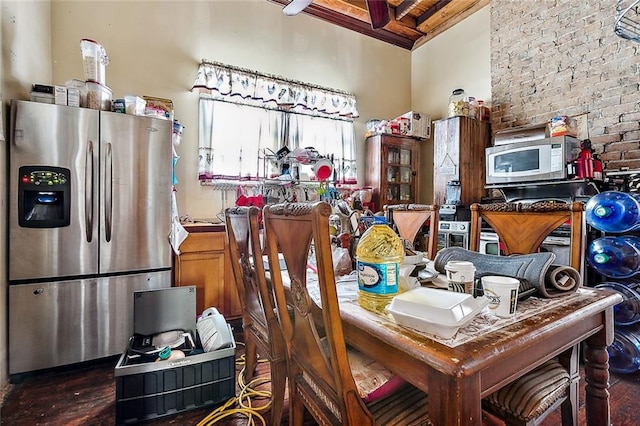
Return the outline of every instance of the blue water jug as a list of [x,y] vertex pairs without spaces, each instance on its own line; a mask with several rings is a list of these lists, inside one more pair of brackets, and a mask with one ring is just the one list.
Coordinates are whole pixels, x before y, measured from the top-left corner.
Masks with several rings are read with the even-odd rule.
[[588,224],[601,231],[619,233],[640,229],[640,197],[636,194],[628,193],[617,191],[605,191],[590,198],[585,207],[586,220]]
[[614,335],[614,342],[607,348],[609,356],[609,370],[614,373],[625,374],[632,373],[640,370],[640,325],[637,324],[629,326],[620,326],[615,328]]
[[622,302],[614,306],[614,321],[616,325],[629,325],[640,322],[640,294],[636,291],[640,285],[638,282],[627,283],[615,282],[604,282],[595,286],[598,288],[606,288],[611,289],[621,294],[623,298]]
[[633,236],[617,236],[615,237],[602,237],[595,240],[590,244],[587,250],[587,261],[597,272],[608,277],[617,278],[629,278],[640,272],[640,238]]

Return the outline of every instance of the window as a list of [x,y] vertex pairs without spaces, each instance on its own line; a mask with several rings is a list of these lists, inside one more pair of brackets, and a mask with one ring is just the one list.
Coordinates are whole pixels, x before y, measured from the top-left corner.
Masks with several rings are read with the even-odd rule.
[[320,156],[333,159],[337,180],[341,182],[354,183],[356,178],[355,159],[355,136],[352,116],[357,116],[353,95],[321,88],[236,68],[203,61],[200,66],[194,87],[206,93],[199,98],[199,178],[202,184],[214,184],[221,181],[234,182],[255,181],[267,176],[262,162],[266,154],[273,154],[285,146],[293,151],[299,148],[313,147]]

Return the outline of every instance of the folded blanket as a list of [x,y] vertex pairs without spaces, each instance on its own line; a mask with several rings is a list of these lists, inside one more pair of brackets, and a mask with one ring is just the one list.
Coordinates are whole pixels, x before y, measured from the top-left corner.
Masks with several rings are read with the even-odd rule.
[[580,273],[573,268],[552,264],[556,257],[554,253],[546,252],[522,255],[500,256],[484,254],[456,247],[441,249],[434,259],[434,269],[441,273],[445,273],[445,265],[449,260],[468,261],[473,263],[476,268],[476,277],[492,274],[509,276],[521,279],[519,299],[525,298],[537,292],[541,297],[550,298],[557,297],[577,290],[581,283]]
[[581,286],[581,277],[579,272],[572,267],[559,265],[550,265],[550,266],[545,275],[545,286],[540,290],[544,290],[543,296],[551,298],[575,291]]

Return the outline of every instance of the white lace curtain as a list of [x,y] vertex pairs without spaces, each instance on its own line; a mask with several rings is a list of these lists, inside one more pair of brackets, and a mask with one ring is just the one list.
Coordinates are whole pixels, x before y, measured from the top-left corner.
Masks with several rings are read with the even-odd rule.
[[356,106],[355,96],[349,93],[313,85],[297,81],[210,61],[203,60],[200,65],[192,89],[220,98],[227,99],[233,97],[243,99],[252,104],[265,104],[300,112],[306,112],[327,117],[345,117],[349,118],[358,117]]
[[[354,95],[302,84],[218,64],[203,62],[200,66],[193,88],[209,93],[200,97],[199,122],[199,179],[202,184],[213,184],[223,181],[231,182],[254,181],[264,177],[264,152],[277,152],[283,145],[291,149],[313,147],[321,156],[333,155],[337,179],[341,182],[356,183],[355,153],[356,147],[353,119],[357,114]],[[291,99],[291,93],[302,94]]]

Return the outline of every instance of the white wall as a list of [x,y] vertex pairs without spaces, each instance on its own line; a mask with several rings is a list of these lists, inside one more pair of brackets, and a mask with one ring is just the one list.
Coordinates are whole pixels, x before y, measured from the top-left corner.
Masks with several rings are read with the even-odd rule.
[[[181,213],[197,218],[213,218],[222,208],[220,194],[207,187],[201,187],[197,180],[198,95],[189,91],[194,80],[199,62],[202,58],[351,92],[356,95],[360,117],[356,124],[359,158],[364,161],[364,134],[366,121],[372,118],[391,118],[409,110],[411,99],[411,52],[390,45],[302,14],[294,17],[284,16],[279,5],[262,0],[221,1],[100,1],[94,2],[53,0],[52,8],[53,81],[60,84],[71,78],[82,78],[82,65],[79,44],[81,38],[91,38],[104,45],[111,62],[106,69],[107,84],[118,98],[130,93],[171,98],[176,106],[176,116],[186,127],[182,142],[178,149],[178,206]],[[361,182],[364,178],[363,163],[359,167]]]
[[[449,97],[454,89],[463,88],[467,95],[491,102],[490,35],[490,5],[482,9],[420,47],[413,52],[411,60],[411,105],[413,110],[423,112],[431,116],[433,121],[446,117]],[[423,166],[421,172],[420,199],[430,204],[433,199],[432,187],[433,167],[433,139],[422,144],[421,162]]]
[[[2,81],[1,93],[2,97],[2,116],[5,140],[7,136],[7,126],[8,104],[11,98],[27,98],[32,82],[47,82],[51,81],[50,5],[48,1],[17,1],[1,0],[0,7],[2,54],[0,66]],[[0,225],[3,229],[0,233],[0,400],[4,391],[8,374],[7,357],[7,261],[7,242],[6,229],[7,213],[6,186],[3,185],[0,194]],[[0,142],[0,176],[6,176],[6,142]]]

